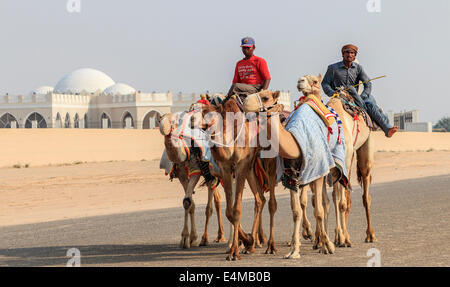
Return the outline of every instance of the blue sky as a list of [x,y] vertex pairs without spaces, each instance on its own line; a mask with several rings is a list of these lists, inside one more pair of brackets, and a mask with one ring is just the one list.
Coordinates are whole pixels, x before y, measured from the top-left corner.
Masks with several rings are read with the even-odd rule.
[[24,94],[42,85],[54,86],[61,77],[77,68],[88,67],[103,71],[117,82],[124,82],[142,91],[167,91],[180,92],[227,91],[232,79],[235,64],[242,56],[239,46],[241,37],[250,36],[255,38],[257,47],[255,54],[267,59],[272,77],[271,89],[290,90],[294,100],[298,97],[295,84],[301,75],[325,73],[327,65],[341,60],[340,49],[343,44],[354,43],[360,48],[358,58],[370,77],[388,76],[373,83],[373,94],[384,109],[396,111],[418,109],[422,121],[435,121],[444,116],[449,116],[450,101],[447,88],[450,63],[450,36],[450,0],[416,1],[381,0],[381,13],[369,13],[366,8],[367,0],[264,1],[237,1],[193,0],[189,1],[93,0],[81,0],[81,13],[68,13],[66,7],[67,0],[1,0],[0,5],[0,32],[2,36],[0,51],[0,94]]

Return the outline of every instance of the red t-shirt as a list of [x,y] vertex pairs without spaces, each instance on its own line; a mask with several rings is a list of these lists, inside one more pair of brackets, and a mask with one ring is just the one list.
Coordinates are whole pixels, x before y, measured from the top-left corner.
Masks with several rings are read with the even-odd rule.
[[210,105],[210,102],[206,99],[201,99],[196,102],[202,104],[206,105]]
[[239,61],[236,65],[234,78],[232,83],[241,83],[254,85],[257,84],[263,85],[265,81],[271,79],[267,64],[263,58],[255,56],[250,57],[252,58],[247,59],[243,59]]

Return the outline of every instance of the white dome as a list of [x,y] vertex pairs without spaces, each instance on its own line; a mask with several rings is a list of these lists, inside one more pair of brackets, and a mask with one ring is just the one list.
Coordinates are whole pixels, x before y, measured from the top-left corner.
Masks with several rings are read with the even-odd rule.
[[44,95],[54,91],[54,88],[49,86],[42,86],[40,87],[36,89],[35,89],[28,94],[32,95],[35,94],[40,95]]
[[118,94],[125,95],[133,94],[137,91],[134,88],[126,84],[121,83],[117,83],[107,88],[103,91],[103,93],[108,95],[110,94],[114,95]]
[[93,93],[98,91],[102,91],[107,88],[115,84],[113,80],[103,72],[96,70],[87,68],[83,68],[74,71],[63,77],[57,84],[54,89],[55,92],[62,93],[66,93],[70,92],[75,93],[81,93],[83,90],[89,93]]

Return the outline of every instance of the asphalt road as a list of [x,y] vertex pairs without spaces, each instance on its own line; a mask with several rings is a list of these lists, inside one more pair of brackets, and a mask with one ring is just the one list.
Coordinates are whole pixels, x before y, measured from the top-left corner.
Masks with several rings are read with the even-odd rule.
[[[353,206],[350,215],[350,232],[353,248],[336,248],[335,254],[329,255],[319,254],[317,250],[312,250],[312,243],[302,239],[301,258],[288,260],[281,258],[290,250],[286,243],[291,239],[292,221],[288,191],[278,192],[278,211],[276,215],[275,238],[279,252],[275,255],[264,255],[265,248],[259,249],[252,255],[242,255],[242,260],[235,262],[225,261],[225,243],[212,243],[206,247],[197,247],[183,250],[178,247],[183,220],[183,208],[179,208],[77,219],[0,228],[0,266],[65,266],[69,258],[65,255],[70,248],[79,248],[81,266],[277,266],[365,266],[374,255],[367,256],[368,249],[375,248],[379,251],[381,266],[450,266],[450,175],[408,180],[376,185],[372,185],[372,218],[378,243],[364,243],[366,224],[360,188],[356,188],[352,195]],[[244,204],[244,212],[243,225],[246,230],[250,228],[253,215],[253,200],[246,200]],[[201,238],[204,221],[204,206],[197,206],[197,232]],[[334,238],[334,207],[331,208],[329,226],[330,238]],[[215,239],[217,228],[215,214],[210,224],[210,240]],[[263,220],[266,234],[268,234],[268,211],[265,207]],[[315,226],[310,200],[308,213],[313,226]],[[226,236],[228,236],[228,223],[226,223]]]

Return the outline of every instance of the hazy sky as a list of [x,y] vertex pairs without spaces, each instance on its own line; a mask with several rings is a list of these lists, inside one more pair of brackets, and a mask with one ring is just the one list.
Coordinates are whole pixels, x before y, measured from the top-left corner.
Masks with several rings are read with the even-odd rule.
[[245,1],[185,0],[181,1],[117,0],[81,0],[81,13],[68,13],[66,8],[67,0],[0,0],[0,7],[0,94],[24,94],[42,85],[54,86],[61,77],[75,69],[85,67],[101,70],[118,82],[123,82],[145,92],[180,92],[228,91],[236,62],[241,59],[240,38],[251,35],[256,41],[256,55],[266,58],[272,76],[271,89],[290,90],[293,99],[297,99],[296,82],[300,75],[326,73],[327,65],[341,60],[340,48],[344,43],[355,43],[359,48],[358,58],[370,77],[385,75],[389,77],[373,82],[373,94],[384,109],[396,111],[418,109],[421,121],[436,121],[443,116],[449,116],[450,96],[447,85],[450,81],[450,0],[419,1],[381,0],[381,13],[369,13],[366,8],[367,0]]

